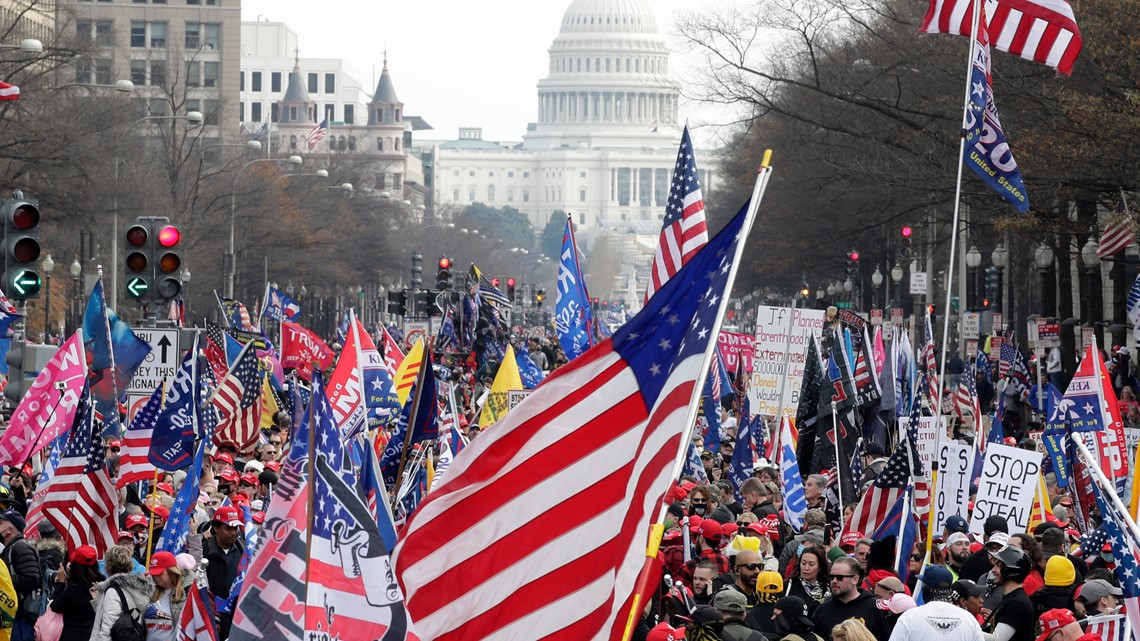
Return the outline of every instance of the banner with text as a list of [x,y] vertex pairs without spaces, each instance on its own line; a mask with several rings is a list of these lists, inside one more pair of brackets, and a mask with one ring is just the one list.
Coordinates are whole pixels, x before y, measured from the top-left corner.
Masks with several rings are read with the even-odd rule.
[[729,373],[736,373],[739,361],[743,359],[744,370],[750,374],[752,370],[752,359],[755,347],[755,337],[747,334],[721,331],[718,337],[718,347],[726,369]]
[[934,528],[935,533],[942,531],[946,521],[950,516],[958,515],[969,520],[968,506],[973,463],[973,452],[971,447],[957,443],[942,443],[939,459],[938,485],[935,504],[936,510]]
[[753,356],[753,368],[748,393],[751,409],[755,413],[767,416],[775,416],[783,406],[783,416],[794,418],[798,407],[808,336],[812,335],[819,336],[824,325],[825,312],[821,310],[758,306],[755,341]]

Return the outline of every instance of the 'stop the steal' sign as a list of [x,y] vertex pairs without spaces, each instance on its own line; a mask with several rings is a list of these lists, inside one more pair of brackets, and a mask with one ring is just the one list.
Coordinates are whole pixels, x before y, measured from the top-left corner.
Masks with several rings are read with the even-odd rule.
[[974,508],[970,522],[970,532],[977,535],[983,534],[985,520],[991,516],[1000,516],[1006,519],[1009,532],[1023,532],[1027,530],[1041,466],[1042,456],[1040,452],[1030,451],[1015,447],[991,443],[987,447]]

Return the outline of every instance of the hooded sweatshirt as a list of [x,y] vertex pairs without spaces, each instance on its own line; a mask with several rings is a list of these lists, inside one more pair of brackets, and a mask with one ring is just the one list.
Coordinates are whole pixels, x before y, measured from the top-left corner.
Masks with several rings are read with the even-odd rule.
[[858,595],[849,602],[844,602],[833,595],[816,608],[812,618],[815,624],[816,633],[825,638],[830,638],[832,629],[837,625],[848,619],[861,619],[877,640],[887,638],[887,628],[883,611],[876,606],[876,600],[872,593],[864,590],[859,590]]

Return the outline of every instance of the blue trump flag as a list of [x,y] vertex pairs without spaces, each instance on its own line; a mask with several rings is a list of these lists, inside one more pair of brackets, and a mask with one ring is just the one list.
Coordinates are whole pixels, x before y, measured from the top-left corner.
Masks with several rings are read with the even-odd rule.
[[287,294],[267,283],[264,299],[262,316],[268,317],[279,322],[287,321],[292,322],[299,322],[301,317],[301,306]]
[[521,380],[525,389],[533,389],[541,383],[544,377],[543,372],[539,369],[530,356],[526,349],[515,349],[516,361],[519,371]]
[[199,379],[197,364],[197,349],[188,352],[167,390],[163,406],[156,421],[151,439],[151,447],[148,457],[149,461],[159,469],[170,471],[181,469],[190,464],[195,439],[200,437],[200,419]]
[[193,462],[170,510],[170,517],[155,547],[155,551],[164,551],[177,554],[184,550],[189,533],[191,518],[197,506],[199,497],[199,481],[203,467],[205,450],[209,443],[203,439],[198,445]]
[[592,315],[590,301],[581,271],[571,218],[568,214],[564,233],[557,280],[557,292],[555,321],[560,342],[567,359],[572,360],[593,346]]
[[90,379],[96,410],[102,414],[105,427],[104,433],[118,435],[120,431],[118,402],[125,392],[138,368],[151,351],[150,345],[135,335],[129,326],[118,318],[114,312],[106,307],[103,283],[101,277],[95,284],[85,311],[83,323],[84,346],[91,350],[90,369],[92,373]]

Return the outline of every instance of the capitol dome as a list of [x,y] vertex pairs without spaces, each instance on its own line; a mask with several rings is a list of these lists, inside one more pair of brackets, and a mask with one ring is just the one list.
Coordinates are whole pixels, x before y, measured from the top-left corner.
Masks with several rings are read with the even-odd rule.
[[659,30],[652,4],[646,0],[573,0],[562,16],[559,34],[550,46],[548,76],[538,82],[538,120],[524,138],[526,147],[534,149],[589,146],[630,147],[653,147],[674,145],[679,135],[677,111],[679,94],[669,75],[669,46]]

